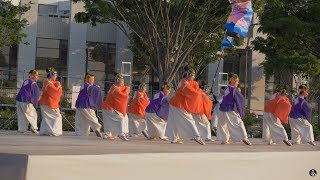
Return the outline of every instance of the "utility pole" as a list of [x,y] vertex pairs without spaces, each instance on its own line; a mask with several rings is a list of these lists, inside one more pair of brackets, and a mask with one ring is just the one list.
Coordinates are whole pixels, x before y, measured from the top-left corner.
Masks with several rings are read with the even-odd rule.
[[89,70],[88,65],[88,48],[86,48],[86,54],[85,63],[86,61],[85,66],[85,73],[88,73]]

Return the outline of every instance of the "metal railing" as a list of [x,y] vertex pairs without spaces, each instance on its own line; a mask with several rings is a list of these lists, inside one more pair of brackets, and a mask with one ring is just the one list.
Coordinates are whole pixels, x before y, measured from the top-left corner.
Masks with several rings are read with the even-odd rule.
[[[14,123],[17,123],[17,116],[16,111],[15,98],[18,92],[19,92],[19,88],[17,88],[17,70],[0,70],[0,97],[7,97],[11,102],[3,104],[2,103],[0,98],[0,111],[5,109],[9,109],[10,114],[5,117],[1,117],[0,113],[0,130],[6,130],[12,127]],[[62,76],[58,76],[58,81],[60,81],[63,87],[63,92],[60,103],[60,108],[64,123],[68,125],[68,130],[74,130],[74,121],[75,109],[71,108],[72,96],[73,93],[80,93],[78,92],[74,92],[67,88],[67,80],[69,79],[80,81],[84,79],[79,77]],[[96,84],[100,85],[105,98],[105,96],[112,85],[114,83],[113,80],[96,80]],[[158,90],[158,89],[155,90],[153,86],[149,86],[148,94],[151,100],[153,96]],[[38,85],[41,90],[43,83],[43,79],[46,79],[46,75],[42,74],[39,74],[39,78]],[[133,96],[133,92],[138,89],[138,84],[131,84],[131,97]],[[102,115],[101,110],[96,110],[97,116],[100,122],[102,122]],[[23,77],[23,79],[29,78],[25,74],[27,73],[25,70],[20,73],[25,75]],[[37,110],[39,116],[38,121],[38,125],[41,118],[41,114],[38,108]],[[146,83],[147,85],[150,83]]]
[[[75,118],[74,120],[75,114],[75,110],[77,109],[69,108],[60,108],[61,113],[63,122],[65,122],[62,124],[70,126],[70,127],[64,129],[64,130],[73,131],[75,130]],[[17,115],[16,110],[12,111],[9,112],[13,113],[3,119],[0,115],[0,130],[14,130],[11,128],[14,123],[17,123]],[[99,123],[103,125],[102,110],[96,110],[96,113]],[[0,104],[0,108],[6,108],[15,109],[17,105],[13,104]],[[36,109],[39,116],[37,121],[39,126],[41,119],[41,114],[39,108]],[[72,119],[68,118],[66,114],[69,113],[74,117]]]

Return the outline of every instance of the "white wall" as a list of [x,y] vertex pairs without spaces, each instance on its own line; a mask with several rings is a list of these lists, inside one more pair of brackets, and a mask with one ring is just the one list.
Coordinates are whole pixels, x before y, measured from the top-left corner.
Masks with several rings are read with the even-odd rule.
[[[265,100],[265,91],[266,81],[264,72],[263,68],[260,67],[260,65],[265,59],[265,55],[260,53],[257,51],[253,51],[252,54],[252,62],[251,77],[251,81],[249,85],[251,84],[250,107],[250,112],[254,113],[258,115],[262,115],[264,110]],[[259,27],[260,26],[256,25],[253,30],[253,35],[252,40],[258,36],[265,36],[261,33],[258,33],[257,31]],[[253,23],[258,24],[259,20],[255,13],[255,18]]]
[[73,3],[71,8],[70,25],[68,47],[68,81],[68,87],[70,90],[74,86],[78,86],[82,84],[85,75],[86,55],[86,43],[87,25],[82,23],[77,23],[74,18],[75,14],[84,10],[84,4],[81,2],[77,3]]
[[[319,179],[319,173],[314,177],[309,176],[309,172],[312,168],[319,172],[320,162],[320,151],[309,152],[240,152],[218,153],[164,153],[134,154],[118,154],[90,155],[38,156],[34,155],[28,156],[27,171],[27,179],[36,180],[43,180],[72,179],[82,180],[93,179],[116,179],[123,180],[127,179],[134,180],[150,179],[155,180],[208,180],[212,179],[223,180],[290,180]],[[52,169],[56,172],[52,174]]]
[[[18,88],[22,86],[21,85],[24,79],[28,78],[28,73],[30,70],[35,68],[36,47],[37,25],[37,17],[38,7],[37,0],[32,0],[31,9],[23,15],[22,16],[22,17],[27,19],[28,21],[28,25],[23,29],[23,33],[27,34],[27,36],[24,40],[24,41],[29,43],[28,45],[24,44],[19,44],[18,48],[17,75],[17,84]],[[22,0],[20,3],[25,4],[31,1],[29,0]]]

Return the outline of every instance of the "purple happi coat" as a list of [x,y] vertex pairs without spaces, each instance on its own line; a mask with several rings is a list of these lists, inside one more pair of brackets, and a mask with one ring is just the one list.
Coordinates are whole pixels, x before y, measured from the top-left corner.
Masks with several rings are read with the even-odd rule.
[[244,97],[238,90],[231,86],[229,86],[224,90],[224,94],[222,102],[221,102],[219,110],[223,112],[234,111],[235,111],[239,114],[241,118],[244,118],[245,114],[245,108]]
[[156,113],[160,107],[161,102],[164,97],[164,95],[162,91],[161,93],[160,91],[159,96],[152,100],[150,102],[146,109],[146,112],[149,113]]
[[169,111],[169,104],[168,97],[164,95],[164,94],[161,90],[158,94],[157,92],[158,96],[155,99],[151,100],[149,105],[147,106],[146,111],[148,113],[156,113],[161,119],[166,120],[167,120]]
[[34,104],[33,105],[36,107],[37,107],[39,98],[40,96],[40,91],[38,86],[36,82],[29,79],[24,81],[20,90],[16,97],[16,101],[21,102]]
[[77,99],[76,102],[76,108],[86,108],[95,109],[101,107],[102,101],[102,95],[100,87],[95,85],[91,85],[87,83],[85,83],[81,88]]
[[169,112],[169,98],[170,97],[166,96],[162,99],[160,106],[160,107],[156,113],[160,118],[166,121],[167,121]]
[[312,118],[312,106],[304,99],[298,96],[298,97],[295,98],[293,104],[289,117],[295,119],[300,118],[307,119],[311,124]]

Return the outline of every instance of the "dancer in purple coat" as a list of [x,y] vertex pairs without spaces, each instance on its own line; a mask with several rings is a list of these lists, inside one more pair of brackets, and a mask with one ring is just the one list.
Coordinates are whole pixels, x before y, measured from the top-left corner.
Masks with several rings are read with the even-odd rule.
[[312,106],[304,99],[308,96],[309,92],[307,86],[303,85],[300,89],[299,96],[297,96],[294,100],[292,108],[289,117],[289,122],[291,129],[291,140],[293,144],[308,143],[313,146],[315,145],[314,140],[313,128],[311,123],[312,117]]
[[75,131],[78,136],[88,136],[90,133],[90,128],[94,131],[97,137],[101,137],[102,136],[100,132],[101,124],[99,123],[95,113],[95,109],[101,107],[102,101],[102,94],[99,86],[95,85],[94,84],[94,75],[92,74],[87,74],[86,77],[86,81],[82,87],[81,88],[78,97],[76,101],[76,105],[75,126]]
[[219,122],[218,120],[217,135],[217,139],[222,141],[222,144],[229,144],[230,140],[236,142],[242,141],[247,145],[252,145],[248,139],[245,127],[242,118],[244,118],[245,113],[245,109],[244,98],[237,88],[239,81],[238,75],[231,73],[229,75],[229,85],[224,91],[223,95],[223,99],[220,105],[218,116]]
[[38,134],[37,119],[37,113],[35,108],[37,107],[39,98],[40,96],[40,92],[39,88],[37,84],[38,78],[38,71],[36,70],[31,70],[29,73],[29,79],[25,80],[22,85],[20,90],[16,98],[17,115],[18,123],[18,132],[22,133],[28,131],[28,127],[29,123],[32,127],[30,128],[33,133]]
[[169,109],[169,99],[168,95],[170,94],[171,87],[165,82],[161,89],[161,90],[153,100],[151,100],[149,105],[147,106],[145,115],[145,119],[147,123],[147,127],[150,139],[158,138],[163,140],[167,140],[167,137],[165,136],[166,122],[168,117]]

